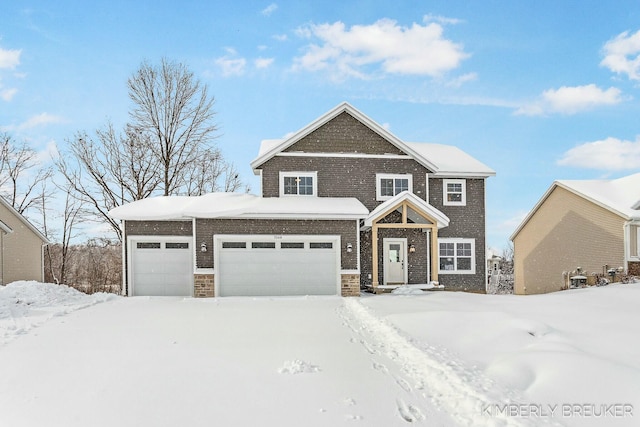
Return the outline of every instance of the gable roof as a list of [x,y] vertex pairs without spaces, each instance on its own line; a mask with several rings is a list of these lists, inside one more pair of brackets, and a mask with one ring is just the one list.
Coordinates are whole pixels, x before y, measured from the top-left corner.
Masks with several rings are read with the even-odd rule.
[[251,166],[257,174],[257,168],[267,161],[291,146],[341,114],[345,112],[349,114],[403,152],[430,170],[436,175],[449,175],[486,177],[495,175],[495,171],[456,147],[438,144],[420,143],[408,143],[404,142],[373,120],[347,102],[343,102],[306,126],[285,139],[272,139],[262,141],[259,151],[258,157],[251,162]]
[[610,180],[559,180],[554,182],[544,194],[510,237],[512,241],[553,191],[555,188],[560,187],[586,200],[612,212],[626,220],[640,220],[640,211],[638,211],[634,204],[640,196],[640,172],[626,177]]
[[369,211],[360,201],[354,198],[302,197],[283,197],[265,198],[251,194],[233,193],[225,193],[221,192],[189,197],[185,196],[165,196],[148,198],[123,205],[109,211],[109,215],[119,220],[187,220],[193,218],[249,218],[316,219],[361,219],[366,217]]
[[49,243],[49,241],[46,236],[45,236],[32,224],[21,214],[14,208],[0,195],[0,204],[4,206],[8,210],[17,218],[40,239],[44,243]]
[[377,206],[365,219],[363,229],[367,229],[372,226],[374,220],[378,219],[378,218],[403,202],[408,201],[416,207],[420,209],[431,218],[435,220],[438,228],[443,228],[448,226],[451,220],[443,213],[410,191],[404,191]]

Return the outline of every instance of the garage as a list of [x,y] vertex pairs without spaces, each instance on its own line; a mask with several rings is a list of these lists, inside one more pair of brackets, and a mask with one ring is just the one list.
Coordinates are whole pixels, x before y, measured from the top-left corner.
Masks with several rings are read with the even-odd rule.
[[335,295],[339,293],[340,236],[228,236],[220,235],[214,237],[216,252],[216,296],[282,296],[305,295]]
[[129,260],[131,284],[130,289],[130,296],[191,296],[193,287],[193,276],[192,243],[190,237],[179,237],[159,236],[141,237],[129,238]]

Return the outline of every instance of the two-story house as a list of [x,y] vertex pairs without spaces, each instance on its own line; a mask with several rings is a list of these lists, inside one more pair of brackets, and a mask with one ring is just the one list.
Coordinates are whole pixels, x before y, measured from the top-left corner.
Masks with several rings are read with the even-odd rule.
[[122,222],[124,233],[124,290],[127,295],[179,295],[205,297],[236,295],[359,295],[360,288],[438,282],[447,289],[484,292],[485,288],[485,180],[496,172],[456,147],[437,144],[404,142],[349,104],[342,103],[287,138],[263,141],[257,158],[250,162],[254,172],[260,176],[262,194],[215,193],[197,197],[159,197],[142,200],[112,210],[110,214]]

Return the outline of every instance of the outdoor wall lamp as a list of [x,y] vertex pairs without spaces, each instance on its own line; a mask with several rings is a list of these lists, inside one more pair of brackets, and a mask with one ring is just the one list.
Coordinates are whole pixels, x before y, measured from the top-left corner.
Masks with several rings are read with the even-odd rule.
[[416,249],[415,245],[414,244],[410,244],[409,247],[409,253],[415,253]]
[[205,242],[202,242],[200,246],[200,249],[202,253],[207,252],[207,246]]
[[353,249],[352,245],[353,244],[349,243],[346,245],[346,249],[347,253],[351,253]]

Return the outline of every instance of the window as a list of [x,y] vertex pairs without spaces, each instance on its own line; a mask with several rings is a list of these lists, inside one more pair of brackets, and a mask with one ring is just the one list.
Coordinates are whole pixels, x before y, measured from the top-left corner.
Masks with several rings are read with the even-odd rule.
[[138,242],[136,246],[138,250],[139,249],[160,249],[161,247],[161,243],[159,242]]
[[281,242],[281,246],[280,244],[281,249],[304,249],[304,243],[302,242]]
[[466,206],[466,181],[463,179],[443,179],[443,205],[451,205]]
[[230,241],[232,242],[223,242],[222,244],[222,248],[225,249],[245,249],[246,247],[246,242],[236,242]]
[[253,242],[252,244],[252,248],[255,249],[275,249],[275,242]]
[[475,274],[475,239],[453,239],[443,238],[439,240],[439,273],[444,274]]
[[310,245],[310,249],[331,249],[333,248],[333,244],[330,242],[311,242]]
[[165,248],[168,249],[188,249],[189,247],[189,243],[185,242],[169,242],[165,243]]
[[317,196],[317,172],[280,172],[280,196],[295,196],[299,195],[304,196]]
[[376,199],[379,201],[387,200],[404,191],[413,191],[412,186],[412,175],[408,174],[399,175],[383,174],[377,174],[376,176],[377,186],[377,195]]

